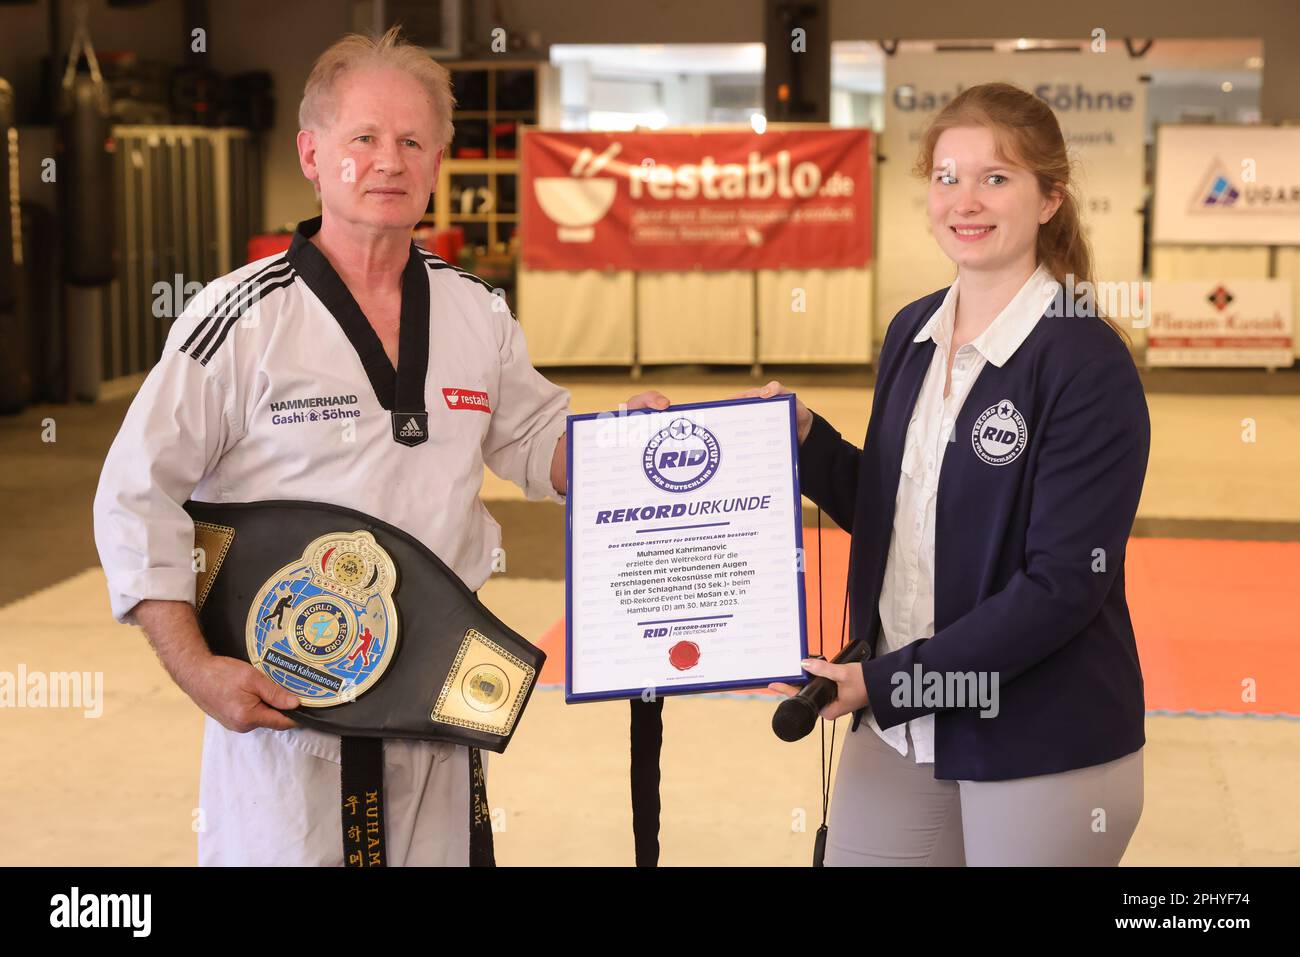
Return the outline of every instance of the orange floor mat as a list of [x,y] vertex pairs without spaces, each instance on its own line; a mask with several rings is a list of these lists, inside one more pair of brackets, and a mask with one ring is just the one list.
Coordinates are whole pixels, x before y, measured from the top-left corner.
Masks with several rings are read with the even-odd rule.
[[[1170,713],[1300,716],[1300,543],[1213,541],[1185,539],[1132,539],[1129,544],[1126,583],[1145,682],[1147,710]],[[837,530],[822,532],[825,572],[821,583],[826,611],[822,624],[829,654],[839,647],[849,536]],[[821,558],[815,529],[805,529],[807,614],[810,651],[818,649],[819,613],[817,574]],[[543,635],[540,644],[548,656],[539,683],[563,686],[565,662],[564,619],[560,620]]]

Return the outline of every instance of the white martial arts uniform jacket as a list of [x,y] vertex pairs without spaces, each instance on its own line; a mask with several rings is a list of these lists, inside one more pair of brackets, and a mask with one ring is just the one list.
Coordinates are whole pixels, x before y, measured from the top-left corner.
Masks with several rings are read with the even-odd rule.
[[[478,498],[484,465],[522,487],[529,499],[559,498],[548,477],[555,445],[565,429],[569,394],[540,375],[529,362],[522,331],[501,298],[483,282],[413,245],[405,272],[397,375],[372,328],[330,264],[308,238],[321,227],[318,218],[300,223],[288,252],[251,263],[215,281],[191,301],[171,328],[161,357],[141,387],[107,456],[94,504],[95,535],[116,620],[135,625],[131,609],[144,598],[194,601],[193,526],[181,503],[285,499],[323,502],[359,510],[402,529],[427,545],[474,591],[490,576],[501,530]],[[307,729],[233,733],[208,716],[205,722],[199,820],[199,864],[342,864],[338,737]],[[468,859],[469,811],[468,755],[462,746],[390,739],[384,743],[387,853],[389,864],[465,864]],[[427,410],[427,439],[411,446],[423,430],[415,405]],[[418,372],[427,351],[427,374]]]

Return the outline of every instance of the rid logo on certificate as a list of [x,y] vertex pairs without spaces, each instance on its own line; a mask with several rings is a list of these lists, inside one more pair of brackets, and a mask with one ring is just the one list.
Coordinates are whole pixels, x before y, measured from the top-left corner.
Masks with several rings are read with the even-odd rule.
[[573,702],[763,686],[774,681],[803,682],[800,664],[807,652],[803,589],[802,528],[793,396],[673,406],[667,410],[575,415],[568,418],[569,493],[566,509],[566,701]]

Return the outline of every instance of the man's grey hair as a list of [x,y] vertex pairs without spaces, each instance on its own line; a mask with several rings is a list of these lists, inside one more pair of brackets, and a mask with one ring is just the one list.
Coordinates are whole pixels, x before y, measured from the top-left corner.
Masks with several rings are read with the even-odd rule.
[[424,49],[402,38],[399,25],[393,25],[380,38],[356,33],[348,34],[328,48],[316,61],[307,80],[299,110],[299,129],[316,131],[325,128],[333,121],[336,109],[333,92],[336,81],[346,72],[364,67],[389,67],[402,70],[413,76],[428,92],[435,108],[435,133],[439,141],[436,146],[440,148],[450,145],[453,134],[452,112],[455,104],[448,70],[434,61]]

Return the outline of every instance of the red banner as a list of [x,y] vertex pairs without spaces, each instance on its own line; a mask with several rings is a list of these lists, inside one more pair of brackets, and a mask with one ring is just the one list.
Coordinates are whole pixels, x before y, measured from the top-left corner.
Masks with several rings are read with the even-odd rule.
[[818,129],[780,131],[559,133],[534,131],[524,134],[521,187],[523,265],[533,269],[709,270],[862,267],[870,261],[871,131]]

